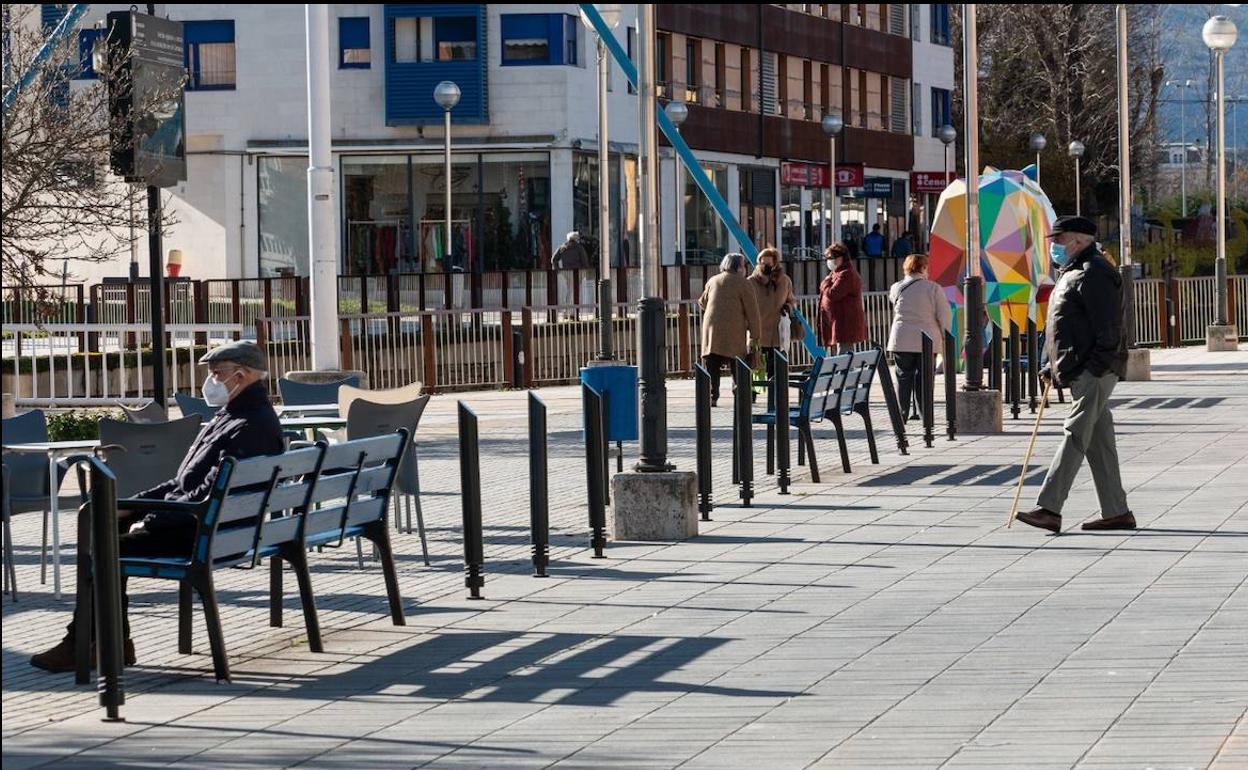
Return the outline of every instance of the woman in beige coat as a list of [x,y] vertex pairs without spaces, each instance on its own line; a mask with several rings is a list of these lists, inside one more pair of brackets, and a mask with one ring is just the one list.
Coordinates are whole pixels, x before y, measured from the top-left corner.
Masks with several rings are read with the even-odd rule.
[[703,361],[711,376],[713,406],[717,404],[720,392],[720,368],[725,363],[731,365],[734,357],[747,357],[749,353],[749,339],[758,339],[760,335],[759,309],[754,290],[746,277],[748,266],[746,258],[740,252],[726,255],[721,263],[721,273],[707,281],[699,302],[702,309],[701,350]]
[[779,328],[781,320],[788,325],[789,315],[797,304],[792,281],[780,266],[778,249],[768,247],[759,253],[757,265],[749,280],[754,291],[759,310],[761,330],[756,340],[766,357],[768,374],[772,372],[775,352],[780,348],[780,337]]
[[887,348],[892,356],[898,387],[898,395],[904,419],[910,419],[912,394],[921,364],[922,334],[926,331],[936,350],[943,349],[944,333],[952,327],[952,312],[942,286],[927,279],[928,257],[922,254],[914,254],[906,258],[904,265],[906,278],[890,287],[889,299],[894,308],[893,320]]

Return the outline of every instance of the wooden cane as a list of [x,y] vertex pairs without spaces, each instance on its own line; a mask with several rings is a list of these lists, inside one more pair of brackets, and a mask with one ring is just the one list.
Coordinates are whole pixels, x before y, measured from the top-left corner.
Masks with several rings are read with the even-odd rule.
[[1038,409],[1035,423],[1028,448],[1022,465],[1022,469],[1007,524],[1007,529],[1011,528],[1018,511],[1018,507],[1031,456],[1034,449],[1044,410],[1048,403],[1048,398],[1052,382],[1050,378],[1046,383]]

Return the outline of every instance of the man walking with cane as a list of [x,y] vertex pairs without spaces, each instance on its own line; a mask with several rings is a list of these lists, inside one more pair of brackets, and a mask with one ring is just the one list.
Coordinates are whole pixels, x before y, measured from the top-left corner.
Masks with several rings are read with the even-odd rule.
[[1061,510],[1086,455],[1101,508],[1101,518],[1083,523],[1082,530],[1133,530],[1137,526],[1121,483],[1113,418],[1107,402],[1115,386],[1125,374],[1127,354],[1122,315],[1121,278],[1098,249],[1095,224],[1084,217],[1066,216],[1057,219],[1052,235],[1051,260],[1062,271],[1049,303],[1045,349],[1048,362],[1040,377],[1071,390],[1072,406],[1063,426],[1064,436],[1046,476],[1034,510],[1018,514],[1019,521],[1056,533],[1061,529]]

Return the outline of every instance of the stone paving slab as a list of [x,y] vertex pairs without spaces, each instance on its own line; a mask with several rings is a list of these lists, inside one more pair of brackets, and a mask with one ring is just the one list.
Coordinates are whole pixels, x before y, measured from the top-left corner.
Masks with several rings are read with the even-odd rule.
[[[432,567],[423,566],[414,534],[396,538],[408,626],[390,626],[376,565],[358,569],[350,547],[312,559],[327,653],[307,651],[295,598],[288,596],[286,628],[267,625],[267,573],[228,570],[219,580],[234,683],[212,683],[202,625],[195,626],[196,655],[176,655],[174,593],[162,584],[135,580],[132,614],[141,663],[127,672],[126,723],[102,724],[91,689],[29,669],[25,658],[58,639],[69,608],[38,583],[38,517],[15,518],[21,600],[3,604],[4,767],[625,768],[986,768],[1248,767],[1248,421],[1248,354],[1209,355],[1190,349],[1154,352],[1154,381],[1122,384],[1115,393],[1124,482],[1143,529],[1135,533],[1081,533],[1076,522],[1095,513],[1096,499],[1086,468],[1068,502],[1067,532],[1061,538],[1004,522],[1031,423],[1026,413],[1000,436],[913,442],[907,458],[881,430],[881,465],[870,465],[860,424],[850,418],[852,474],[841,473],[829,429],[816,429],[823,484],[797,468],[793,495],[781,496],[762,470],[761,431],[756,446],[758,498],[748,510],[731,501],[727,410],[717,410],[717,508],[698,539],[676,544],[612,543],[606,561],[588,558],[578,394],[571,388],[549,388],[553,566],[548,580],[529,577],[526,436],[523,393],[461,395],[482,418],[487,565],[486,602],[466,600],[460,563],[455,397],[434,397],[420,435]],[[692,468],[692,390],[673,382],[669,399],[673,460]],[[1038,444],[1025,496],[1032,496],[1055,447],[1064,406],[1054,404]]]

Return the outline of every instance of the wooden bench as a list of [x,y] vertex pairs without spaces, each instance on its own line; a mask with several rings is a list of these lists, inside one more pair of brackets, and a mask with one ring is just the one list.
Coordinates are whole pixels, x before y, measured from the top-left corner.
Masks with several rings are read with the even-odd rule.
[[198,520],[192,553],[185,557],[125,557],[120,559],[122,579],[134,577],[174,580],[179,582],[179,652],[191,654],[191,592],[197,593],[204,608],[216,679],[229,681],[230,675],[213,578],[214,570],[226,567],[252,569],[268,557],[289,561],[297,576],[310,650],[323,651],[307,558],[310,546],[337,547],[348,537],[364,537],[375,544],[381,560],[392,618],[397,626],[404,623],[387,523],[390,490],[409,437],[406,431],[329,446],[323,443],[278,455],[223,461],[214,486],[206,501],[191,503],[130,499],[119,501],[119,508],[139,512],[183,511]]

